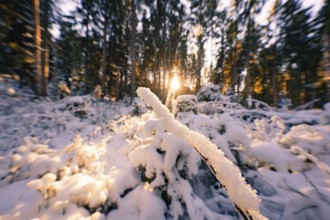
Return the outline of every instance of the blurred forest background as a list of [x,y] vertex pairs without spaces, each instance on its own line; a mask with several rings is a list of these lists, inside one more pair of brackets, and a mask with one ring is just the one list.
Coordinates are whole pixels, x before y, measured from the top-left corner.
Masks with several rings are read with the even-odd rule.
[[[65,95],[81,95],[93,93],[101,97],[117,100],[127,97],[134,97],[137,86],[148,87],[164,100],[168,91],[172,77],[176,74],[182,84],[179,93],[195,93],[204,85],[210,83],[221,85],[221,89],[224,94],[236,94],[243,100],[250,96],[275,106],[286,100],[293,107],[312,102],[317,107],[330,100],[330,0],[324,0],[322,8],[314,13],[311,7],[303,7],[303,2],[298,0],[234,0],[230,1],[218,0],[121,0],[77,0],[75,10],[69,15],[62,12],[57,0],[1,0],[0,5],[0,65],[1,83],[15,81],[20,90],[35,97],[48,96],[52,98],[59,98]],[[262,21],[258,17],[267,5],[267,11]],[[55,37],[54,29],[59,33]]]

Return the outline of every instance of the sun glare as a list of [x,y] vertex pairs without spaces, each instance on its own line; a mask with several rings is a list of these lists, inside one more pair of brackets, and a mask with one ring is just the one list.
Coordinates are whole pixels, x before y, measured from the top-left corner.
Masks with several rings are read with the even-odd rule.
[[174,75],[171,82],[171,89],[175,91],[176,90],[179,88],[180,84],[178,77],[175,75]]

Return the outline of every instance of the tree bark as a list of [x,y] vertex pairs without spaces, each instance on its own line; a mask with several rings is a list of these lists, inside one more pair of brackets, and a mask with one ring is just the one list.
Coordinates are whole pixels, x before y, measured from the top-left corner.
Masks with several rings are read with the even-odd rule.
[[87,10],[86,20],[87,18],[86,24],[86,28],[85,35],[86,41],[85,58],[84,56],[85,67],[84,72],[85,70],[85,77],[86,77],[88,81],[86,82],[88,83],[85,88],[85,92],[88,93],[93,90],[96,85],[94,78],[95,77],[92,77],[89,66],[90,66],[90,45],[89,40],[90,42],[89,33],[89,26],[90,20],[89,16],[90,16],[89,10]]
[[131,69],[131,95],[132,99],[135,95],[136,89],[136,74],[135,70],[136,62],[136,52],[135,48],[136,36],[137,15],[136,14],[135,0],[131,0],[131,34],[130,51]]
[[102,78],[101,87],[103,96],[104,96],[106,92],[105,91],[106,75],[107,57],[107,35],[108,19],[107,17],[103,18],[105,19],[103,26],[103,41],[102,58],[102,67],[101,65],[102,73]]
[[202,39],[202,35],[198,36],[198,46],[197,67],[196,85],[196,88],[195,89],[197,93],[200,89],[201,87],[201,78],[202,72],[201,74],[202,68],[202,55],[203,57],[202,50],[203,46]]
[[40,17],[40,1],[38,0],[34,0],[33,5],[34,3],[34,26],[35,34],[34,38],[35,42],[35,52],[34,56],[35,60],[35,80],[36,92],[37,96],[41,96],[42,94],[42,78],[41,59],[41,36]]
[[49,2],[47,1],[43,1],[42,4],[43,15],[42,23],[43,31],[41,45],[42,50],[41,51],[41,95],[43,96],[47,96],[48,94],[48,88],[49,68],[49,34],[48,30],[49,18]]
[[[325,94],[326,92],[326,101],[329,102],[330,102],[330,51],[326,49],[325,51],[324,49],[322,60],[322,68],[324,72],[324,80],[326,88]],[[326,30],[322,37],[322,46],[325,48],[329,48],[330,46],[330,40],[329,35],[325,34],[328,32]]]

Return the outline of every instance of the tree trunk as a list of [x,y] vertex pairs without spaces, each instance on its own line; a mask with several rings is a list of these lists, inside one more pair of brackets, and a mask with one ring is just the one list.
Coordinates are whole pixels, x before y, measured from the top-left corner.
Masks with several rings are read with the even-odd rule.
[[41,45],[42,50],[41,51],[41,91],[42,89],[41,94],[43,96],[47,96],[48,94],[48,88],[49,68],[49,34],[48,30],[49,12],[49,2],[47,1],[43,1],[42,4],[43,15],[42,22],[43,31]]
[[119,71],[115,72],[114,74],[116,78],[116,101],[119,101],[120,99],[120,75],[121,75]]
[[131,69],[131,95],[132,99],[135,95],[136,89],[136,70],[135,72],[136,64],[136,51],[135,47],[136,39],[136,33],[137,19],[135,3],[135,0],[131,0],[131,34],[130,51]]
[[197,93],[200,90],[201,86],[201,78],[202,72],[201,74],[202,68],[202,50],[203,46],[202,39],[202,35],[198,36],[198,50],[197,65],[197,69],[196,84],[196,88],[195,89]]
[[273,99],[273,106],[276,107],[278,106],[278,94],[279,96],[278,87],[279,89],[278,84],[276,74],[277,76],[277,44],[275,40],[274,49],[274,55],[273,53],[274,59],[273,64],[271,72],[272,74],[272,90],[271,88]]
[[306,97],[305,88],[306,78],[305,80],[306,73],[303,71],[301,71],[300,76],[300,95],[299,93],[300,97],[300,105],[304,104],[306,101]]
[[41,96],[42,94],[42,78],[41,59],[41,36],[40,17],[40,4],[39,0],[34,0],[34,26],[35,34],[34,38],[35,42],[35,52],[34,56],[35,60],[35,80],[36,92],[37,96]]
[[[324,50],[322,60],[322,68],[324,72],[324,80],[326,88],[325,94],[326,92],[326,101],[329,102],[330,102],[330,51],[328,50]],[[329,35],[325,34],[328,32],[326,30],[322,37],[322,46],[325,48],[329,48],[330,46],[330,40]]]
[[[248,98],[250,94],[251,96],[250,74],[250,58],[251,60],[250,51],[251,47],[249,41],[248,43],[248,47],[246,51],[246,67],[245,84],[245,97]],[[251,16],[249,16],[248,21],[247,30],[247,34],[250,34],[251,32],[252,21],[250,20],[252,19]],[[253,14],[252,12],[251,14]]]
[[85,71],[85,76],[87,79],[87,84],[85,88],[85,92],[88,93],[93,90],[96,85],[94,84],[96,84],[90,72],[89,66],[90,64],[90,55],[89,33],[89,24],[90,20],[89,18],[90,14],[88,10],[86,16],[87,20],[86,25],[86,33],[85,31],[86,43],[85,55],[84,60],[85,66],[84,73]]
[[[166,16],[167,0],[164,0],[163,16],[162,21],[163,25],[162,34],[163,40],[162,38],[163,46],[163,60],[162,58],[163,66],[162,88],[164,92],[166,87],[165,81],[166,83],[166,73],[170,71],[170,67],[171,66],[167,65],[166,58],[166,32],[167,28],[166,21]],[[161,88],[159,84],[159,89],[161,92]],[[170,48],[167,49],[170,50]]]
[[102,72],[102,79],[101,86],[103,97],[106,93],[105,91],[106,75],[107,57],[107,32],[108,20],[105,16],[104,20],[105,19],[103,27],[103,41],[102,58],[102,68],[101,66]]

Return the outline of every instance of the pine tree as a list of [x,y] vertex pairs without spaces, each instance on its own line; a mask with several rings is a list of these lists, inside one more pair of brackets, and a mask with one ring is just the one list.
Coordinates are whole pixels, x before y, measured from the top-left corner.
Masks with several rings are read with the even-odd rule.
[[60,22],[60,34],[59,39],[56,40],[57,52],[56,67],[58,71],[59,76],[57,77],[58,81],[62,81],[66,83],[70,88],[77,90],[83,90],[83,88],[79,88],[79,83],[84,80],[83,71],[82,73],[83,65],[83,39],[80,35],[78,31],[74,29],[75,21],[73,16],[68,16]]
[[246,99],[252,92],[252,88],[259,86],[253,82],[258,82],[257,76],[258,68],[257,69],[259,59],[258,54],[258,50],[261,46],[260,38],[262,37],[259,34],[260,28],[255,22],[256,16],[261,10],[263,5],[263,1],[250,1],[245,3],[244,8],[244,12],[240,20],[245,30],[245,34],[243,39],[242,46],[243,47],[241,57],[240,59],[242,63],[243,68],[242,72],[245,72],[244,85],[245,83],[245,93],[244,95]]
[[320,31],[321,42],[322,50],[322,55],[321,66],[323,74],[323,80],[325,84],[325,101],[328,102],[330,101],[330,48],[330,15],[329,17],[330,11],[330,1],[326,0],[324,5],[322,9],[321,9],[319,13],[322,24]]

